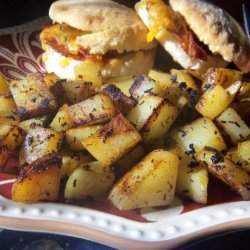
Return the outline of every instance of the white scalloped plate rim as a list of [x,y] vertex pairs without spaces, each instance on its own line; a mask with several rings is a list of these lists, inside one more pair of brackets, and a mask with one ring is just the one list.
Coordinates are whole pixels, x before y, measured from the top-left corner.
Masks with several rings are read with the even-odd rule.
[[[121,249],[170,249],[201,236],[226,230],[250,227],[250,201],[240,201],[220,204],[202,208],[168,218],[157,222],[147,223],[138,222],[103,212],[92,209],[63,204],[47,203],[27,204],[17,203],[0,196],[0,226],[4,228],[26,231],[39,232],[48,232],[78,237],[87,239]],[[43,24],[48,21],[48,17],[42,17],[32,21],[21,25],[0,30],[0,35],[4,35],[11,34],[28,30],[35,30]]]

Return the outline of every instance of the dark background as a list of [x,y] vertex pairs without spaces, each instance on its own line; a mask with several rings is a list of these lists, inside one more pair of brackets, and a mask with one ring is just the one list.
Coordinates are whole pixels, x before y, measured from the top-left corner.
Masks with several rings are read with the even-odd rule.
[[[48,14],[49,5],[54,1],[50,0],[0,0],[0,28],[18,25]],[[31,240],[50,239],[53,237],[52,239],[58,242],[58,244],[62,244],[67,241],[71,243],[72,248],[67,248],[72,250],[81,249],[96,249],[94,250],[100,249],[105,250],[110,248],[82,240],[71,239],[67,237],[49,235],[47,236],[44,235],[19,232],[4,231],[0,236],[0,249],[23,249]],[[242,232],[224,232],[219,235],[211,235],[205,238],[196,240],[197,241],[178,249],[189,250],[207,250],[211,249],[215,250],[224,249],[230,250],[231,249],[250,249],[250,229]],[[221,0],[217,1],[213,0],[214,3],[223,8],[239,21],[242,23],[241,5],[244,3],[250,7],[250,0]],[[118,0],[116,1],[131,7],[133,7],[136,1],[131,0]],[[24,240],[21,243],[16,240],[14,240],[20,237]]]
[[[51,0],[0,0],[0,28],[17,25],[23,23],[41,16],[47,15],[50,4],[54,1]],[[215,2],[218,6],[222,7],[238,20],[242,23],[241,8],[241,3],[245,3],[249,5],[249,0],[214,0],[210,2]],[[139,1],[129,0],[118,0],[116,1],[127,5],[133,7],[135,3]]]

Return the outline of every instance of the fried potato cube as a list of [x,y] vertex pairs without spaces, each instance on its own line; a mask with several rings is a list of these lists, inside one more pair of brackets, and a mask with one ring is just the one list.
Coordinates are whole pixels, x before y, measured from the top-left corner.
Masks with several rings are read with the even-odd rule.
[[178,128],[171,131],[170,135],[173,140],[177,143],[177,146],[180,150],[180,156],[185,156],[196,157],[203,148],[208,147],[212,147],[220,151],[225,150],[227,146],[220,132],[213,122],[209,118],[203,117],[190,123]]
[[111,84],[114,85],[122,91],[126,96],[130,97],[131,95],[129,91],[131,87],[134,82],[134,77],[132,76],[116,76],[118,77],[113,77],[108,79],[105,81],[105,85],[102,87],[105,88],[107,86]]
[[62,86],[65,94],[70,103],[73,104],[77,103],[91,97],[94,95],[95,95],[95,90],[93,86],[93,83],[88,81],[79,80],[77,81],[61,81]]
[[172,79],[173,79],[179,84],[183,84],[186,89],[191,88],[197,91],[199,90],[198,86],[196,85],[194,80],[190,74],[185,70],[183,70],[171,69],[170,74],[171,72]]
[[19,202],[32,203],[40,201],[54,201],[58,199],[59,190],[60,186],[60,175],[61,159],[58,155],[54,154],[49,154],[39,159],[22,169],[14,184],[12,188],[12,200]]
[[51,123],[50,126],[52,129],[58,132],[63,132],[67,129],[72,127],[73,125],[73,121],[70,116],[69,113],[69,106],[66,104],[64,104],[59,110],[54,118]]
[[112,101],[116,107],[118,111],[119,111],[124,114],[125,114],[136,105],[136,101],[132,98],[125,95],[119,88],[112,84],[108,85],[100,91],[109,97]]
[[44,115],[44,116],[33,118],[26,120],[24,120],[19,123],[19,127],[21,127],[27,134],[29,130],[31,128],[37,127],[35,126],[46,127],[48,124],[50,119],[49,115]]
[[9,86],[11,91],[15,102],[17,106],[19,116],[22,120],[40,116],[48,114],[57,110],[57,104],[55,98],[51,92],[49,88],[43,79],[42,74],[36,73],[28,76],[26,79],[18,81],[10,81]]
[[208,184],[209,178],[207,170],[200,166],[200,164],[190,157],[181,157],[180,164],[179,164],[177,180],[176,187],[176,194],[182,197],[188,198],[196,202],[201,204],[205,204],[207,203],[208,191]]
[[165,136],[168,131],[173,123],[177,117],[179,113],[179,112],[178,108],[166,99],[163,99],[161,103],[159,104],[157,108],[155,108],[153,112],[147,120],[146,122],[140,131],[141,134],[145,143],[150,143]]
[[150,70],[148,76],[156,82],[164,92],[167,89],[169,89],[173,82],[172,77],[170,74],[162,72],[155,70]]
[[141,161],[128,172],[115,184],[110,193],[109,198],[114,205],[121,210],[127,210],[152,206],[159,206],[172,204],[175,190],[179,160],[175,154],[162,150],[155,150],[150,153]]
[[241,195],[244,200],[250,200],[250,176],[247,172],[240,168],[231,161],[223,156],[222,154],[215,149],[206,147],[206,148],[202,150],[199,154],[197,158],[210,173],[214,176],[219,179]]
[[156,95],[161,96],[163,93],[162,89],[160,87],[154,80],[149,78],[149,77],[141,75],[140,75],[136,77],[136,78],[130,89],[130,93],[133,98],[138,101],[140,98],[146,95]]
[[93,124],[100,123],[108,121],[113,117],[114,117],[116,113],[116,109],[109,97],[103,94],[97,94],[95,96],[73,105],[69,107],[68,112],[69,110],[69,115],[73,121],[73,125],[76,126],[88,124],[88,125]]
[[9,95],[11,93],[9,89],[8,84],[4,77],[0,74],[0,96],[7,95]]
[[40,127],[36,127],[30,129],[27,134],[24,141],[25,158],[26,162],[30,164],[31,163],[44,156],[50,153],[58,153],[60,149],[63,139],[63,135],[60,133],[53,131],[52,129]]
[[244,73],[240,71],[223,68],[211,68],[207,70],[203,77],[202,89],[206,88],[210,85],[219,85],[226,89],[231,85],[236,82],[242,80],[243,74]]
[[140,131],[146,123],[149,118],[160,105],[163,101],[164,99],[158,96],[152,96],[148,95],[141,98],[140,99],[135,107],[130,110],[127,115],[127,119],[133,124],[138,131]]
[[45,82],[49,88],[52,88],[57,82],[58,81],[60,80],[58,76],[56,74],[52,73],[46,73],[43,77],[43,78]]
[[67,176],[68,178],[74,170],[80,166],[86,163],[88,163],[94,161],[94,159],[89,153],[85,152],[73,152],[69,150],[65,149],[61,151],[60,154],[62,158],[61,176],[63,177]]
[[15,125],[11,125],[9,129],[5,136],[1,138],[0,143],[0,168],[4,167],[7,162],[8,158],[10,152],[17,148],[23,142],[24,138],[24,131],[19,127]]
[[241,140],[246,139],[250,134],[250,130],[248,126],[246,124],[236,112],[235,110],[231,108],[227,108],[221,115],[216,118],[216,120],[218,124],[222,129],[232,143],[235,145]]
[[85,62],[80,62],[82,63],[76,66],[75,66],[74,70],[75,74],[75,78],[78,80],[82,80],[90,82],[92,82],[94,88],[100,87],[102,84],[102,79],[101,75],[100,66],[97,64],[91,61],[83,61]]
[[10,96],[0,96],[0,116],[4,117],[11,122],[9,123],[13,125],[18,125],[20,121],[20,118],[18,114],[17,113],[17,108],[13,98]]
[[83,145],[90,153],[96,159],[106,166],[110,166],[111,165],[137,145],[141,140],[141,136],[136,130],[122,114],[118,114],[108,123],[101,128],[95,133],[91,136],[83,140]]
[[205,116],[213,120],[213,119],[224,111],[230,104],[233,100],[233,99],[229,93],[220,85],[211,85],[211,87],[204,92],[195,107],[198,112],[204,116]]
[[244,141],[240,143],[238,143],[238,146],[233,147],[229,149],[228,150],[225,157],[229,159],[233,162],[238,166],[247,172],[250,173],[250,154],[249,156],[250,149],[250,145],[249,141]]
[[139,162],[138,161],[142,159],[145,154],[145,150],[143,146],[139,144],[129,152],[117,161],[113,166],[114,171],[116,175],[118,178],[122,176],[123,175],[135,165]]
[[83,147],[82,141],[87,138],[94,134],[95,132],[101,128],[101,126],[99,125],[91,125],[89,126],[80,126],[75,128],[67,129],[65,132],[65,142],[71,150],[76,151],[78,151],[85,150],[84,145]]
[[70,175],[66,185],[65,192],[65,199],[84,199],[88,197],[97,198],[105,197],[111,189],[115,179],[114,173],[108,168],[106,169],[100,162],[96,161],[95,162],[91,162],[83,165],[75,169],[71,175]]

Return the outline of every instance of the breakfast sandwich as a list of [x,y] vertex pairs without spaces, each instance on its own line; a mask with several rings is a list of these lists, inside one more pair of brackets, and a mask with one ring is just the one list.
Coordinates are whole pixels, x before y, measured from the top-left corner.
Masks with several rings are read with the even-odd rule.
[[44,29],[41,33],[40,37],[44,51],[43,60],[46,69],[49,73],[53,72],[61,78],[71,79],[75,79],[75,71],[84,62],[89,61],[99,66],[101,75],[105,78],[126,75],[131,75],[146,74],[152,67],[154,62],[156,42],[152,40],[149,43],[146,38],[148,30],[135,11],[115,2],[108,0],[61,0],[53,3],[50,8],[49,15],[54,24]]

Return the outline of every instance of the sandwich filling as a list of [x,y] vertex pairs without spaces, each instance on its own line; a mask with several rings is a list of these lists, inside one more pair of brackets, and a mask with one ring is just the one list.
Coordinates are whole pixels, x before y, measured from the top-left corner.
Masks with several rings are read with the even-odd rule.
[[148,14],[148,19],[149,23],[148,24],[149,32],[147,36],[148,42],[152,41],[163,29],[168,32],[170,36],[174,36],[178,41],[183,49],[186,53],[188,55],[193,59],[198,59],[206,61],[209,53],[208,49],[204,46],[198,41],[193,33],[188,27],[183,17],[177,12],[176,12],[169,6],[160,0],[144,0],[138,3],[136,7],[139,12],[142,8],[146,10]]

